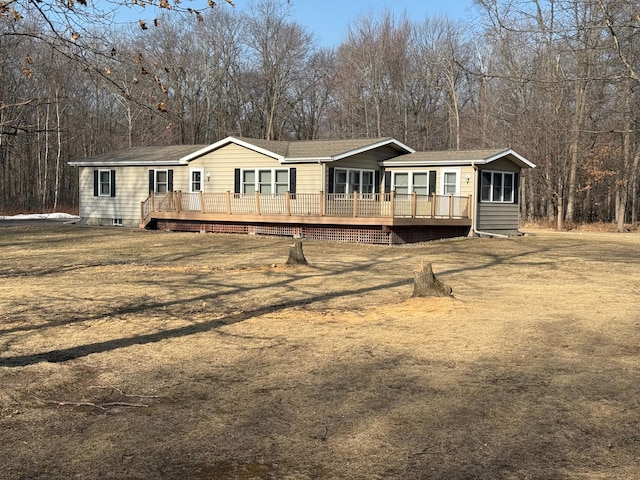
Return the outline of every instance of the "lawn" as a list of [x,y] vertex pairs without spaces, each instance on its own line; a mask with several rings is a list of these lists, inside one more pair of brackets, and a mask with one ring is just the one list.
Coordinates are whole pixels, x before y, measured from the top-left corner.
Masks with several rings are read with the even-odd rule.
[[[290,238],[178,233],[48,224],[0,228],[0,477],[4,479],[480,479],[636,479],[640,471],[640,234],[530,232],[527,236],[510,239],[469,239],[391,247],[306,241],[303,247],[309,266],[286,266]],[[438,278],[452,287],[454,298],[412,298],[413,271],[430,261]]]

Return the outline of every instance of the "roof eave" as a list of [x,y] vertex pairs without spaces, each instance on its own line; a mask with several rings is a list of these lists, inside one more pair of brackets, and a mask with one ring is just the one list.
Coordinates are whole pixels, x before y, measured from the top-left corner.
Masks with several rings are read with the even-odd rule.
[[282,163],[322,163],[332,161],[332,157],[296,157],[298,158],[293,157],[291,158],[287,157],[282,160],[281,164]]
[[381,162],[383,166],[388,167],[422,167],[426,166],[430,167],[441,166],[468,166],[481,163],[483,160],[439,160],[441,161],[433,160],[426,160],[422,161],[418,160],[398,162],[392,159]]
[[93,161],[72,161],[67,164],[72,167],[105,167],[128,166],[180,166],[180,161],[132,161],[128,162],[100,161],[97,162]]

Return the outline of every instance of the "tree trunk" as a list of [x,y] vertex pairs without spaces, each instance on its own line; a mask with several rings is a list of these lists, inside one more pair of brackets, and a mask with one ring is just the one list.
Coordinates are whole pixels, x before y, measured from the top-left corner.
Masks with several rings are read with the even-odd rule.
[[307,265],[307,261],[304,255],[302,245],[302,241],[299,239],[295,239],[294,244],[290,246],[288,259],[286,263],[288,265]]
[[556,223],[556,230],[561,232],[564,228],[564,221],[563,202],[564,200],[562,196],[558,196],[557,210]]
[[431,262],[426,264],[423,264],[421,270],[414,271],[414,286],[413,297],[449,297],[453,296],[451,287],[439,281],[433,273]]

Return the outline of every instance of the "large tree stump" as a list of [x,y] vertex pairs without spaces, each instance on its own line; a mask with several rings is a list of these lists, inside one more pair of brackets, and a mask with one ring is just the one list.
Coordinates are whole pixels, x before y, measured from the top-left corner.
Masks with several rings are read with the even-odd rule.
[[290,246],[288,259],[286,263],[288,265],[307,265],[307,261],[304,255],[302,245],[302,241],[299,239],[294,239],[294,244]]
[[448,297],[452,296],[452,288],[438,280],[433,273],[431,262],[426,264],[423,264],[421,269],[414,271],[414,284],[413,297]]

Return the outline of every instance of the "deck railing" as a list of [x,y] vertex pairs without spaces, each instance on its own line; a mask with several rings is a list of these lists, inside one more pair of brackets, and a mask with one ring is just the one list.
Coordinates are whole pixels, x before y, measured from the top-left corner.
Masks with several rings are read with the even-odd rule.
[[471,214],[471,196],[466,196],[381,193],[328,194],[324,193],[313,194],[303,193],[268,194],[206,193],[185,193],[177,191],[164,193],[153,193],[141,204],[141,214],[143,221],[151,217],[153,212],[190,212],[208,214],[290,216],[378,217],[437,218],[469,218]]

